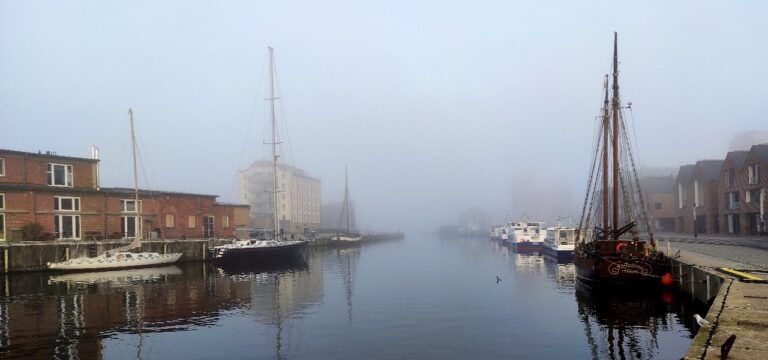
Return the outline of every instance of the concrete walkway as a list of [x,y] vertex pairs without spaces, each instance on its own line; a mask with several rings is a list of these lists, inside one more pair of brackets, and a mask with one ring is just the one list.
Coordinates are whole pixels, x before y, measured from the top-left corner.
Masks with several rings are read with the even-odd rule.
[[[728,355],[727,359],[768,359],[768,284],[744,282],[733,276],[721,272],[717,268],[726,267],[751,271],[755,275],[768,280],[768,251],[730,244],[696,243],[677,242],[671,244],[673,256],[680,249],[678,260],[685,263],[694,265],[698,268],[725,279],[705,318],[711,322],[711,326],[700,328],[686,355],[685,359],[721,359],[721,347],[731,335],[737,335]],[[661,241],[660,246],[665,249],[666,243]]]

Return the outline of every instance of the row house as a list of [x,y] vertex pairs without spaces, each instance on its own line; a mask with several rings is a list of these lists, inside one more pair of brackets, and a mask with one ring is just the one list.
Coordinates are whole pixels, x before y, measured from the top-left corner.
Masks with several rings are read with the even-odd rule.
[[248,226],[248,205],[216,203],[217,196],[164,191],[139,190],[137,200],[133,189],[117,188],[103,188],[99,186],[99,162],[95,151],[92,159],[63,156],[52,153],[32,153],[0,149],[0,241],[13,240],[67,239],[82,240],[134,238],[139,228],[145,238],[198,238],[233,237],[235,228]]
[[718,188],[720,172],[725,160],[703,160],[681,167],[676,181],[677,191],[676,197],[677,205],[677,231],[682,232],[696,233],[703,234],[720,233],[720,214]]
[[749,151],[730,152],[720,174],[720,184],[718,192],[724,198],[720,205],[724,223],[723,233],[752,235],[765,234],[765,212],[766,188],[768,188],[768,144],[753,145]]
[[649,176],[640,179],[640,185],[644,198],[644,200],[651,225],[654,232],[675,232],[675,218],[677,214],[677,210],[675,206],[675,178],[671,176]]

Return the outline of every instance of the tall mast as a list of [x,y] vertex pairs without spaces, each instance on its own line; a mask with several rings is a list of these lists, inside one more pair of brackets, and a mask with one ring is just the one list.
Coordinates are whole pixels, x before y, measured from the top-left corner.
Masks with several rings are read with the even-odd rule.
[[613,71],[613,91],[612,106],[613,120],[612,124],[613,142],[613,212],[613,227],[614,233],[613,238],[618,240],[618,235],[615,231],[618,229],[619,217],[619,210],[618,203],[619,191],[618,187],[620,183],[619,176],[619,163],[618,128],[619,98],[618,75],[617,37],[616,31],[614,34],[614,48]]
[[350,211],[349,202],[348,181],[348,172],[346,164],[345,167],[345,196],[346,216],[346,232],[349,233],[350,231]]
[[278,156],[276,152],[277,139],[276,138],[276,120],[274,103],[276,99],[274,93],[274,73],[273,52],[273,48],[269,47],[270,86],[270,103],[271,115],[272,137],[271,146],[272,144],[273,180],[273,194],[274,216],[274,235],[276,239],[279,235],[280,230],[279,219],[279,213],[278,187],[277,162]]
[[609,80],[609,75],[606,74],[604,84],[605,94],[603,110],[603,144],[602,165],[603,199],[602,203],[603,213],[603,221],[602,226],[605,232],[609,230],[609,186],[608,163],[609,139],[608,134],[610,127],[610,121],[609,98],[608,90]]
[[135,234],[135,238],[134,243],[141,241],[143,228],[142,230],[141,208],[138,193],[138,186],[137,163],[136,141],[134,125],[133,113],[132,109],[129,109],[129,115],[131,130],[132,153],[133,161],[134,194],[135,203],[137,214],[137,233]]

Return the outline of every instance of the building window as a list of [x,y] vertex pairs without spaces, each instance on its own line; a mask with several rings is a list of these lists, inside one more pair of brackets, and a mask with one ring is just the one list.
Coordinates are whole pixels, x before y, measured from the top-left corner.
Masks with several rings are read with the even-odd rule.
[[761,189],[752,189],[746,191],[745,201],[748,203],[758,203],[760,199]]
[[698,180],[694,180],[694,206],[699,207],[700,207],[704,204],[702,204],[702,199],[700,195],[701,194],[700,185]]
[[222,228],[229,228],[229,217],[227,216],[222,216]]
[[60,240],[65,239],[80,239],[80,215],[70,215],[58,214],[54,216],[54,228],[57,234],[56,238]]
[[124,212],[137,212],[137,201],[132,199],[124,199],[122,200],[121,201],[121,211]]
[[725,200],[726,202],[725,207],[726,205],[726,209],[737,209],[740,207],[739,192],[733,191],[735,192],[728,192]]
[[654,209],[657,210],[662,210],[663,206],[661,202],[657,202],[655,203],[654,204]]
[[0,194],[0,210],[1,210],[5,208],[4,203],[4,194]]
[[47,175],[48,185],[53,186],[58,186],[73,187],[73,166],[71,165],[62,164],[48,163]]
[[5,160],[4,158],[0,158],[0,176],[5,176]]
[[54,199],[54,210],[59,211],[80,211],[80,198],[76,197],[67,197],[55,196]]
[[757,162],[756,164],[750,165],[748,168],[748,174],[749,184],[751,185],[758,184],[759,180],[759,168]]
[[194,228],[196,227],[195,220],[195,216],[188,216],[188,228]]
[[684,198],[685,193],[684,190],[683,184],[678,184],[678,205],[681,210],[683,208]]
[[138,216],[121,216],[121,232],[123,238],[135,238],[138,231]]
[[174,214],[166,214],[165,219],[165,227],[167,228],[171,228],[175,227],[175,219]]
[[5,240],[5,217],[4,213],[0,213],[0,241]]
[[725,187],[726,189],[730,189],[733,187],[734,183],[734,178],[735,174],[734,169],[728,169],[727,171],[726,169],[725,180]]

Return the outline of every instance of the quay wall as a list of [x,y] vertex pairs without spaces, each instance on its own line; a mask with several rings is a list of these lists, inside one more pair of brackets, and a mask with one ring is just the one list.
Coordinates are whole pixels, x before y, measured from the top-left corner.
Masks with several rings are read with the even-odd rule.
[[[68,241],[46,242],[27,242],[11,243],[0,247],[0,271],[5,273],[39,271],[47,270],[47,262],[65,261],[70,258],[81,256],[95,257],[102,254],[106,251],[126,245],[130,242],[116,240],[108,241],[88,241],[84,242]],[[179,262],[205,261],[208,256],[207,252],[210,247],[230,242],[232,240],[187,239],[185,240],[143,240],[141,246],[141,251],[149,252],[168,253],[179,252],[183,254]]]
[[[13,242],[0,245],[0,272],[5,273],[41,271],[46,271],[48,262],[66,261],[71,258],[82,256],[93,257],[101,255],[106,251],[127,245],[130,241],[124,240],[106,240],[102,241],[47,241]],[[195,262],[208,260],[208,251],[211,247],[230,243],[232,239],[173,239],[169,240],[150,239],[141,241],[141,251],[163,253],[183,253],[179,262]],[[370,242],[405,238],[402,233],[386,233],[362,235],[362,242]],[[310,246],[320,247],[329,245],[331,236],[321,236],[310,242]]]

